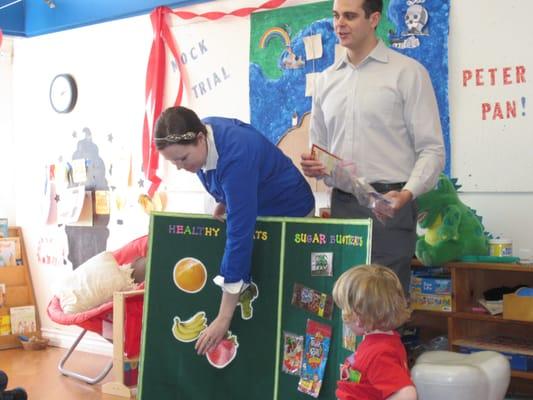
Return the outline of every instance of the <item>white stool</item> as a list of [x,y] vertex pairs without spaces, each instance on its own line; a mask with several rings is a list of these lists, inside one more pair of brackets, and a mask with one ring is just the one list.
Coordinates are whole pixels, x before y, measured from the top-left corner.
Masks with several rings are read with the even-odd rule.
[[510,363],[502,354],[492,351],[482,351],[470,354],[465,354],[446,351],[428,351],[419,356],[411,372],[412,379],[417,389],[419,400],[503,400],[510,381]]

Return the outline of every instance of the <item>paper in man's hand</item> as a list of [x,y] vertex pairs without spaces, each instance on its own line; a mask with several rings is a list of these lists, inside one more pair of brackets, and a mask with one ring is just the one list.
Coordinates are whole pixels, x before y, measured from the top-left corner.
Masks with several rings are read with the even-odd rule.
[[342,161],[340,158],[333,154],[320,147],[313,143],[311,150],[312,155],[314,160],[320,161],[324,166],[326,175],[331,176],[333,171],[338,163]]

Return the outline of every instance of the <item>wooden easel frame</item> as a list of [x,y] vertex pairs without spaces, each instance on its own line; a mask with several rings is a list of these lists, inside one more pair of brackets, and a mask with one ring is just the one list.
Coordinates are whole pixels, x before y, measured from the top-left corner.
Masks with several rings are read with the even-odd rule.
[[130,387],[125,385],[124,380],[124,362],[138,362],[140,357],[130,358],[125,357],[124,350],[124,339],[125,303],[127,298],[142,295],[144,295],[144,289],[122,292],[115,292],[113,298],[113,367],[112,369],[115,381],[109,382],[102,385],[102,392],[108,394],[129,398],[136,394],[136,387]]

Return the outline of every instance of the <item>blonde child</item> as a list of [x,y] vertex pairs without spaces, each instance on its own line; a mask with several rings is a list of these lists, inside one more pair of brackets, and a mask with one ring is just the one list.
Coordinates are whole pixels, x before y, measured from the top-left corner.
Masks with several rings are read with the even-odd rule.
[[341,310],[344,323],[357,335],[364,335],[363,340],[353,355],[349,357],[341,367],[341,378],[337,383],[336,397],[341,400],[417,400],[417,393],[408,371],[406,352],[398,333],[394,331],[408,319],[410,314],[401,284],[395,273],[387,267],[375,264],[352,267],[341,275],[334,285],[333,292],[334,301]]

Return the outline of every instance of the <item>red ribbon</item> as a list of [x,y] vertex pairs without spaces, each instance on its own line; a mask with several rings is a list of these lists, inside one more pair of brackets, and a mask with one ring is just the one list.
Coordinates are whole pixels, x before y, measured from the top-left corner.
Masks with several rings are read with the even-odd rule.
[[3,33],[0,27],[0,48],[3,40]]
[[198,14],[186,11],[173,11],[167,7],[158,7],[150,14],[154,35],[147,68],[145,91],[145,111],[143,128],[142,147],[143,158],[142,171],[151,184],[147,194],[152,197],[161,183],[161,179],[156,174],[159,159],[157,150],[152,139],[156,120],[162,111],[164,95],[166,48],[169,48],[179,69],[180,77],[177,96],[174,105],[178,106],[182,102],[186,72],[184,67],[179,60],[179,48],[171,32],[168,15],[173,15],[186,20],[198,17],[210,20],[216,20],[228,16],[246,17],[255,11],[263,9],[272,9],[280,7],[287,0],[270,0],[257,7],[249,7],[236,10],[228,13],[215,11]]

